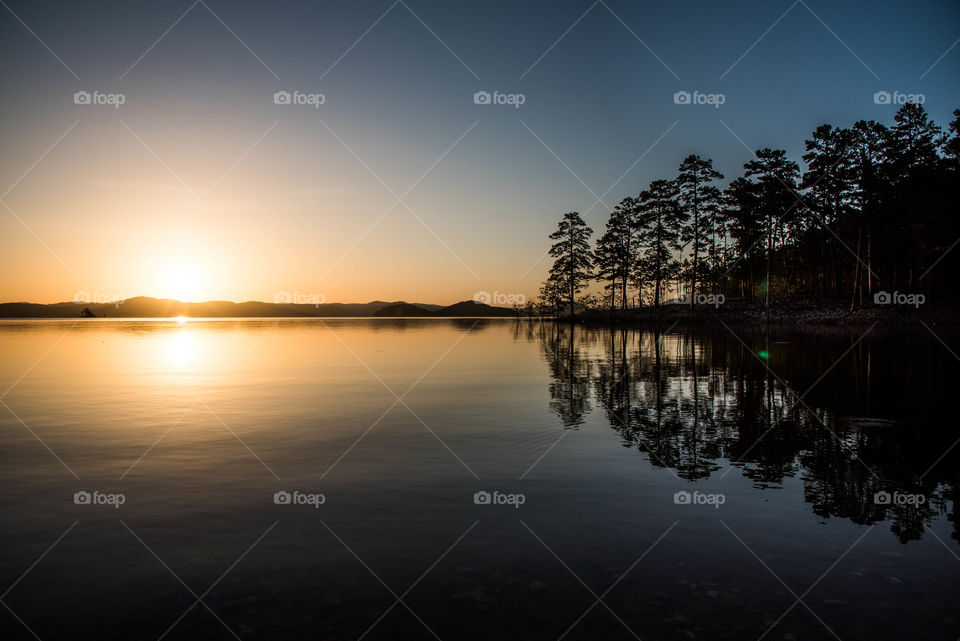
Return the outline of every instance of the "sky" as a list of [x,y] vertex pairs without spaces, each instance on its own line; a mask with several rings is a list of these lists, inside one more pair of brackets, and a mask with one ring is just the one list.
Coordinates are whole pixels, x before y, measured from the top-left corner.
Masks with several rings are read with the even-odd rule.
[[[799,163],[804,141],[821,122],[847,127],[860,118],[890,123],[898,105],[875,103],[875,93],[921,94],[930,116],[945,128],[960,103],[960,3],[950,0],[831,2],[820,0],[647,2],[622,0],[445,2],[434,0],[87,2],[0,1],[0,136],[0,301],[72,301],[79,291],[104,300],[142,295],[192,300],[275,300],[281,291],[311,302],[394,300],[448,304],[483,294],[533,298],[549,267],[547,236],[566,211],[577,211],[599,232],[612,206],[659,178],[673,178],[684,156],[694,153],[711,159],[729,182],[760,147],[784,148]],[[675,103],[676,92],[688,92],[693,104]]]

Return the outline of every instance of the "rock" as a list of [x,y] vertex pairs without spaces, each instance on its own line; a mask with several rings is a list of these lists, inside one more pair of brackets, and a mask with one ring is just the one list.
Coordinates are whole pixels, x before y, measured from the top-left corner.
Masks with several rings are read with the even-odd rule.
[[706,595],[711,598],[715,598],[720,595],[720,592],[716,590],[706,590]]
[[529,585],[529,590],[533,593],[537,593],[545,589],[546,585],[540,581],[532,581]]
[[888,584],[896,586],[896,585],[900,585],[904,582],[903,581],[897,577],[893,576],[889,576],[885,579]]

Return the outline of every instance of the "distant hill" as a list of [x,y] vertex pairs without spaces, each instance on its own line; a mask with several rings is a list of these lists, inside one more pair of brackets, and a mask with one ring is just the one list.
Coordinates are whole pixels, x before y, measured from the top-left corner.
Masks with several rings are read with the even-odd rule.
[[317,305],[285,303],[213,301],[194,303],[148,297],[134,297],[118,303],[79,303],[69,302],[42,304],[22,302],[0,303],[0,318],[82,318],[86,308],[96,317],[119,318],[167,318],[179,316],[203,318],[298,317],[340,317],[465,316],[513,316],[513,309],[492,307],[471,301],[466,301],[445,307],[435,304],[377,301],[366,303],[326,303]]
[[424,307],[407,303],[399,303],[389,305],[373,313],[375,317],[424,317],[433,315],[435,312]]
[[456,317],[495,317],[514,316],[515,312],[512,308],[495,307],[474,301],[468,299],[440,309],[434,312],[433,316]]
[[509,308],[495,307],[473,301],[463,301],[450,306],[431,310],[424,305],[403,303],[389,305],[376,312],[374,316],[381,317],[510,317],[515,315],[515,311]]

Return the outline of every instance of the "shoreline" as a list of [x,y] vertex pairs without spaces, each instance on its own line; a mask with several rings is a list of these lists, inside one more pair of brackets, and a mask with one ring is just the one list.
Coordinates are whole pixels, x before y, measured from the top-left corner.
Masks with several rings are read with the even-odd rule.
[[696,305],[693,310],[683,304],[666,304],[657,309],[652,306],[625,310],[589,310],[578,313],[574,317],[562,316],[556,319],[594,326],[702,326],[709,325],[720,326],[724,323],[743,325],[767,325],[809,327],[865,327],[876,324],[888,327],[899,327],[921,323],[952,326],[960,324],[960,309],[947,305],[937,307],[871,306],[852,311],[834,301],[786,300],[772,302],[769,310],[760,304],[751,304],[742,300],[734,300],[718,306]]

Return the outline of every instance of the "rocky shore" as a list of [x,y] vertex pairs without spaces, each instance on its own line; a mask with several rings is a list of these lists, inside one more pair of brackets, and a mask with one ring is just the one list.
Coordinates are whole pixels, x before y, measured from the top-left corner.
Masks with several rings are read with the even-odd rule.
[[930,325],[957,325],[960,321],[960,307],[952,305],[867,305],[863,308],[851,311],[849,301],[805,298],[784,298],[772,301],[768,310],[762,303],[751,303],[748,299],[728,298],[719,303],[693,305],[672,303],[664,304],[658,309],[651,306],[624,310],[588,310],[577,314],[575,321],[593,325],[697,325],[726,323],[747,324],[768,324],[803,326],[867,326],[877,323],[890,327],[915,325],[921,321]]

